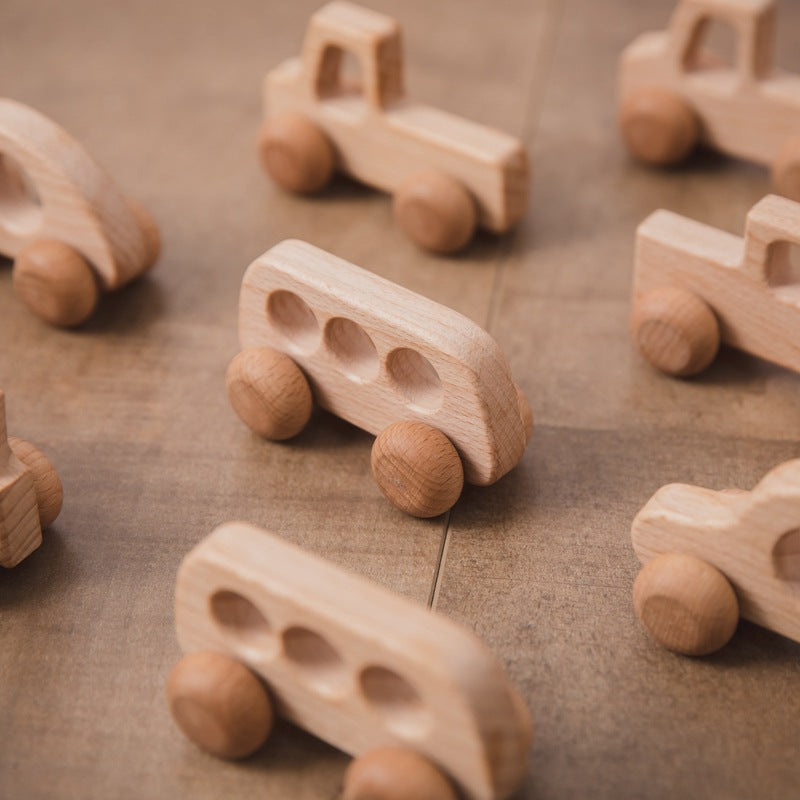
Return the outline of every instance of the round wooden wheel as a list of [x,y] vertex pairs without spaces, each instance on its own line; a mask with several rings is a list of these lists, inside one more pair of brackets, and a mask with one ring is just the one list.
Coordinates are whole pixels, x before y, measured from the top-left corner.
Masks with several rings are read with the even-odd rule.
[[737,598],[729,582],[721,572],[708,563],[693,556],[676,553],[660,554],[642,568],[634,584],[633,597],[636,614],[650,635],[661,645],[671,650],[688,655],[704,655],[714,652],[726,644],[732,636],[738,623],[739,611]]
[[266,172],[283,188],[296,193],[309,194],[319,191],[328,183],[333,174],[335,163],[333,148],[328,138],[321,128],[300,114],[286,113],[266,121],[261,128],[259,139],[259,152],[262,165]]
[[388,500],[399,509],[413,516],[426,518],[437,516],[450,509],[460,496],[464,481],[463,468],[459,455],[452,443],[443,433],[425,423],[410,421],[400,421],[390,425],[379,434],[373,445],[371,456],[371,466],[376,483]]
[[146,208],[137,202],[132,200],[127,201],[142,233],[145,245],[145,258],[142,268],[142,272],[149,270],[154,266],[161,252],[161,238],[159,229],[155,220]]
[[404,181],[394,196],[394,213],[404,231],[420,248],[439,253],[450,253],[463,248],[473,237],[477,224],[477,211],[474,200],[464,185],[446,174],[433,170],[426,170],[412,175]]
[[414,751],[399,747],[387,747],[371,751],[353,760],[345,773],[342,800],[457,800],[457,795],[450,781],[428,760]]
[[773,167],[773,182],[778,193],[793,200],[800,202],[800,137],[795,137],[787,142],[781,149]]
[[687,290],[671,287],[665,287],[650,291],[634,300],[631,322],[631,333],[640,351],[651,364],[663,372],[678,376],[694,375],[706,368],[713,360],[718,350],[720,342],[719,325],[713,312],[705,302]]
[[61,510],[63,501],[63,488],[56,469],[47,457],[37,448],[28,441],[14,437],[9,437],[8,442],[14,454],[31,473],[34,485],[41,527],[44,529],[54,522]]
[[231,362],[227,371],[226,381],[229,400],[239,417],[256,433],[271,440],[283,440],[295,436],[306,426],[313,408],[312,394],[306,377],[290,357],[270,348],[249,348],[240,352]]
[[52,240],[41,240],[25,246],[16,257],[13,268],[13,285],[27,306],[42,319],[55,326],[66,327],[77,326],[89,318],[96,306],[99,296],[99,288],[93,271],[86,260],[75,249],[64,243]]
[[630,151],[637,159],[653,165],[670,165],[682,161],[696,145],[700,134],[700,126],[696,115],[689,104],[679,95],[663,89],[648,88],[635,91],[625,98],[620,106],[619,121],[622,137]]
[[215,652],[196,652],[182,658],[170,672],[167,683],[167,698],[171,714],[183,733],[198,747],[218,757],[229,759],[244,758],[263,746],[271,730],[273,721],[273,707],[267,691],[260,679],[244,665],[232,658]]

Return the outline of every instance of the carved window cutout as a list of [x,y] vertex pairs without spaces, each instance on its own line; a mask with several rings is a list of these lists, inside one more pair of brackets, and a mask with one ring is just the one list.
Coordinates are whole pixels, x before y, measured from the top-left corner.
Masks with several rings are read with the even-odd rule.
[[773,561],[777,577],[789,581],[800,581],[800,529],[795,529],[784,534],[777,542],[773,550]]
[[362,97],[364,90],[364,76],[363,67],[358,57],[353,52],[334,45],[327,45],[322,52],[318,81],[318,91],[321,99],[337,98],[351,96]]
[[691,36],[683,57],[684,68],[688,71],[697,72],[716,70],[731,70],[735,69],[737,58],[738,33],[731,23],[721,19],[705,17],[698,22]]
[[794,287],[800,289],[800,245],[788,242],[777,242],[770,247],[768,257],[768,267],[767,276],[769,285],[774,288]]

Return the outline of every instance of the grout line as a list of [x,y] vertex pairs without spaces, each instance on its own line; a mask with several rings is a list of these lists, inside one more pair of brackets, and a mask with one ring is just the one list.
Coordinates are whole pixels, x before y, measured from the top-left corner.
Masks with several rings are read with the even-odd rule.
[[452,509],[446,513],[444,523],[444,528],[440,546],[430,594],[428,600],[427,606],[431,609],[435,609],[437,604],[444,572],[444,565],[446,561],[446,556],[450,540],[450,522]]

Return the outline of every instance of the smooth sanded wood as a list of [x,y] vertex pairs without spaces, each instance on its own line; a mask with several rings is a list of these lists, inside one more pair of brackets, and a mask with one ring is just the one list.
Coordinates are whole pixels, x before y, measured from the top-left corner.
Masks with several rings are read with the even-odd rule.
[[641,561],[646,563],[661,553],[681,553],[702,559],[718,569],[734,587],[743,617],[800,642],[800,595],[797,590],[798,571],[796,566],[800,547],[800,460],[793,460],[780,465],[767,474],[752,491],[714,491],[682,484],[672,484],[661,488],[635,517],[631,532],[634,548]]
[[442,768],[470,800],[493,800],[508,797],[524,776],[531,733],[530,716],[497,660],[476,636],[451,621],[255,527],[241,523],[228,523],[216,529],[183,560],[176,585],[176,623],[179,641],[185,653],[212,650],[237,658],[264,678],[280,712],[295,723],[351,754],[359,755],[376,747],[400,745],[413,748]]

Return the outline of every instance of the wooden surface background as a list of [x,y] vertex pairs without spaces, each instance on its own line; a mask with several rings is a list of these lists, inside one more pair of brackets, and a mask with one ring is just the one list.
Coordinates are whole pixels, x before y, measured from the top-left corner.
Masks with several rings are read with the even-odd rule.
[[[632,350],[627,330],[634,229],[651,210],[663,206],[740,234],[747,209],[770,189],[766,170],[705,153],[675,172],[653,172],[630,163],[615,132],[615,68],[619,50],[641,30],[663,27],[673,3],[665,0],[447,0],[369,1],[374,8],[395,12],[406,28],[408,87],[419,99],[521,135],[532,150],[535,179],[531,208],[519,231],[506,239],[480,238],[462,258],[444,259],[420,255],[392,222],[389,198],[342,180],[318,200],[289,198],[260,175],[254,152],[263,73],[299,49],[307,17],[318,0],[151,1],[5,0],[0,4],[0,93],[31,104],[64,125],[161,223],[166,250],[154,273],[104,303],[97,317],[79,333],[49,329],[29,314],[14,296],[7,262],[0,267],[0,384],[7,393],[10,432],[38,443],[57,464],[65,487],[65,508],[41,549],[15,570],[0,575],[0,795],[4,798],[337,798],[346,756],[286,725],[261,752],[242,764],[225,764],[197,752],[174,728],[164,701],[164,677],[179,655],[173,627],[173,580],[181,557],[219,522],[238,517],[266,527],[473,627],[499,653],[533,710],[537,733],[521,798],[786,798],[796,796],[800,773],[800,645],[743,622],[731,645],[714,657],[692,661],[657,649],[639,629],[630,606],[637,564],[628,536],[633,515],[657,487],[672,480],[748,488],[776,463],[798,455],[800,376],[729,350],[699,379],[681,382],[656,374]],[[261,251],[288,236],[300,237],[448,305],[483,324],[498,339],[534,409],[537,427],[522,464],[491,489],[469,489],[446,519],[415,521],[388,507],[369,476],[371,437],[321,412],[298,440],[282,445],[261,442],[238,421],[225,399],[224,372],[237,347],[237,296],[243,270]],[[800,72],[800,4],[782,0],[778,55],[784,65]]]

